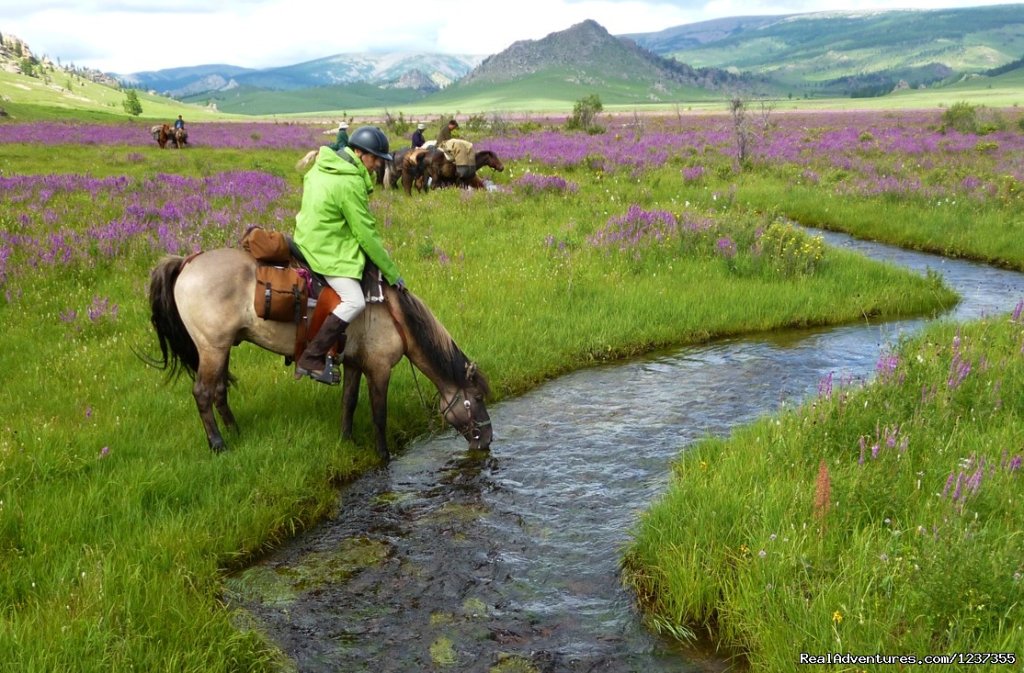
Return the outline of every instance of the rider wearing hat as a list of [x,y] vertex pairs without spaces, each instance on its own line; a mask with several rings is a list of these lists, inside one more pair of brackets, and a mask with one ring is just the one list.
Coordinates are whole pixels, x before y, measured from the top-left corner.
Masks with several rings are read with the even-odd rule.
[[404,290],[404,283],[394,262],[384,247],[374,219],[368,208],[368,198],[374,184],[373,177],[382,163],[392,159],[387,137],[379,128],[367,126],[356,130],[348,141],[348,146],[336,152],[325,146],[320,148],[312,168],[304,176],[302,202],[296,221],[294,240],[312,270],[324,276],[342,300],[328,317],[296,363],[296,379],[306,375],[323,383],[336,384],[338,379],[326,357],[332,346],[338,344],[338,353],[344,353],[347,326],[366,308],[360,281],[368,258],[381,270],[388,283]]
[[413,149],[419,148],[425,144],[425,140],[423,132],[425,128],[425,124],[419,122],[416,129],[412,135],[411,141]]
[[348,122],[342,121],[339,125],[335,142],[328,146],[332,149],[340,152],[348,145],[349,139],[347,131],[349,127]]

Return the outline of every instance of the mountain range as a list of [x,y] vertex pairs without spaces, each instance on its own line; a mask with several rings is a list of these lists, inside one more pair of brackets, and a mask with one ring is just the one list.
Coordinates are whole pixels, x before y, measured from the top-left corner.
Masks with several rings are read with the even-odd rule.
[[427,92],[436,91],[463,77],[483,60],[483,56],[418,53],[387,53],[383,54],[341,54],[287,66],[257,70],[222,64],[115,75],[127,86],[154,90],[173,97],[181,98],[212,91],[225,91],[241,87],[289,91],[317,87],[365,83],[386,88],[404,88]]
[[[493,55],[454,55],[427,53],[340,54],[292,65],[256,70],[225,63],[114,75],[122,85],[233,113],[268,114],[411,107],[439,109],[557,109],[596,92],[606,104],[627,104],[715,101],[734,95],[794,98],[880,96],[907,89],[957,86],[967,78],[997,77],[1014,91],[1024,79],[1024,4],[957,9],[811,13],[727,18],[668,28],[657,32],[614,36],[595,21],[587,20],[538,40],[522,40]],[[111,74],[83,73],[89,79],[111,83]],[[15,48],[6,34],[0,52],[25,51]],[[25,57],[12,58],[7,67],[26,68]]]

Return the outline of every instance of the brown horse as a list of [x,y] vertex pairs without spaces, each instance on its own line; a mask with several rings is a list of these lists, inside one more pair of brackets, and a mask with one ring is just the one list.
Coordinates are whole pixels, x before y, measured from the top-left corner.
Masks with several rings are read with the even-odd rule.
[[[455,185],[466,188],[479,188],[483,186],[482,181],[475,174],[469,178],[458,178],[456,164],[446,156],[444,152],[437,148],[432,148],[422,155],[421,163],[423,174],[429,178],[430,187],[435,189]],[[487,167],[499,172],[504,170],[503,164],[495,153],[489,150],[475,152],[475,166],[477,170]]]
[[[238,429],[227,400],[229,358],[231,347],[245,341],[287,357],[294,355],[296,326],[289,322],[266,321],[257,317],[253,304],[256,282],[256,261],[241,249],[220,248],[189,258],[168,255],[151,272],[149,291],[151,321],[157,333],[162,355],[155,363],[172,375],[183,370],[194,380],[193,393],[211,450],[220,452],[226,448],[213,412],[214,406],[227,427]],[[361,377],[367,377],[377,450],[383,461],[389,458],[386,435],[387,393],[392,369],[404,355],[437,387],[442,418],[465,437],[471,448],[489,448],[493,432],[484,399],[489,393],[488,381],[452,340],[451,336],[423,303],[411,293],[390,287],[385,288],[385,303],[371,303],[350,326],[343,356],[342,437],[350,439]]]
[[173,143],[175,147],[180,149],[183,145],[187,143],[187,132],[182,128],[174,129],[168,124],[152,126],[150,131],[154,139],[162,149],[166,147],[168,143]]
[[392,178],[395,183],[400,180],[407,195],[411,195],[414,185],[418,191],[425,191],[426,179],[424,160],[432,148],[423,147],[412,149],[403,149],[395,153],[392,170]]

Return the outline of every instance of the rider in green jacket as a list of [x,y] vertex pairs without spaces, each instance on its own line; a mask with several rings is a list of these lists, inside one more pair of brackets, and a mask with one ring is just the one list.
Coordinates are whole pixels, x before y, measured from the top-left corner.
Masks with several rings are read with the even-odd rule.
[[339,381],[326,359],[327,352],[337,342],[339,353],[343,353],[347,327],[366,307],[360,280],[368,257],[380,269],[387,282],[405,290],[397,267],[384,247],[367,203],[374,184],[373,178],[381,162],[391,159],[387,137],[377,127],[361,127],[352,134],[347,147],[335,152],[326,145],[320,148],[313,166],[305,176],[301,207],[296,219],[294,241],[305,257],[312,270],[322,275],[341,298],[341,302],[328,317],[296,363],[296,379],[306,375],[320,382],[332,384]]

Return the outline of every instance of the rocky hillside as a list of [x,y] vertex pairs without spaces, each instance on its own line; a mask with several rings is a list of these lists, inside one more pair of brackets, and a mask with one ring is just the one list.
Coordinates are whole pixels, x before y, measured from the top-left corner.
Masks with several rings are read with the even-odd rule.
[[73,64],[63,64],[52,61],[47,55],[37,56],[27,43],[11,33],[0,31],[0,70],[38,78],[48,83],[61,78],[74,77],[85,79],[107,86],[118,86],[116,79],[107,74],[95,69],[78,67]]
[[603,81],[614,78],[642,83],[659,82],[714,90],[751,86],[754,82],[753,78],[737,75],[718,68],[694,68],[675,60],[661,57],[638,45],[635,41],[612,36],[604,27],[592,20],[587,20],[564,31],[553,33],[540,40],[517,41],[503,52],[487,58],[459,84],[498,83],[512,81],[547,70],[567,70],[578,80],[599,84]]

